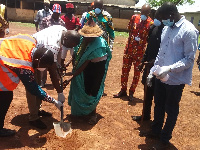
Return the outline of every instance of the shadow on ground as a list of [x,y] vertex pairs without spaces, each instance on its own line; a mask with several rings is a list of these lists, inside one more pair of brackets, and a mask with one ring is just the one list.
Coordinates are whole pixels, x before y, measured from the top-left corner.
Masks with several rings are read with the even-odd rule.
[[38,148],[44,146],[47,141],[46,137],[41,137],[46,134],[55,127],[53,127],[53,122],[58,121],[51,117],[44,117],[40,119],[47,125],[47,129],[42,130],[30,126],[28,120],[28,114],[22,114],[15,117],[11,120],[11,124],[17,126],[21,127],[20,128],[17,132],[15,136],[10,137],[0,138],[1,144],[3,147],[1,146],[2,149],[8,149],[21,148],[26,146],[32,148]]
[[100,114],[97,113],[97,120],[96,124],[92,125],[91,126],[88,122],[89,118],[84,116],[74,116],[70,114],[68,114],[64,120],[69,121],[71,124],[71,128],[74,129],[79,129],[83,131],[91,130],[98,122],[99,120],[103,118]]
[[135,121],[140,125],[137,129],[136,127],[136,130],[139,130],[139,136],[141,137],[145,137],[145,144],[142,144],[138,145],[138,149],[143,150],[178,150],[174,145],[170,143],[170,146],[165,149],[161,148],[156,148],[160,143],[159,139],[157,139],[151,138],[147,136],[147,133],[151,131],[151,129],[152,121],[150,120],[151,121],[146,121],[140,122],[142,121]]

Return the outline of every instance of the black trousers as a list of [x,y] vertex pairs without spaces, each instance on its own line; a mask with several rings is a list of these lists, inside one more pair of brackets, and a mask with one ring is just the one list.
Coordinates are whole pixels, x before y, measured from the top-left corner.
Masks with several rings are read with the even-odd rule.
[[4,123],[4,121],[5,117],[10,105],[13,98],[13,91],[0,91],[0,129],[3,129]]
[[[152,86],[150,87],[147,86],[145,93],[146,91],[146,97],[145,101],[143,105],[143,115],[144,119],[151,119],[151,109],[152,103],[154,96],[155,80],[155,75],[152,79]],[[146,67],[145,67],[142,78],[142,84],[144,85],[144,89],[145,89],[147,77],[148,76],[147,69],[149,69],[149,66],[148,68]],[[149,73],[149,70],[148,71]]]
[[105,68],[106,60],[98,62],[89,62],[88,66],[84,69],[83,74],[84,72],[84,79],[85,91],[87,94],[95,97],[98,93],[103,77],[105,73]]

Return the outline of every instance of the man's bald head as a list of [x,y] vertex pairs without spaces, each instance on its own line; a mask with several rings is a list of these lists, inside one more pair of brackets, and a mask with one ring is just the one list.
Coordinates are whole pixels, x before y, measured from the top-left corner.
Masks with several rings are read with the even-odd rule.
[[151,11],[151,9],[150,5],[146,4],[144,4],[141,9],[141,15],[144,15],[148,17]]
[[80,43],[80,35],[77,31],[73,30],[69,30],[66,32],[67,31],[63,31],[61,41],[64,46],[68,48],[70,48],[74,47]]

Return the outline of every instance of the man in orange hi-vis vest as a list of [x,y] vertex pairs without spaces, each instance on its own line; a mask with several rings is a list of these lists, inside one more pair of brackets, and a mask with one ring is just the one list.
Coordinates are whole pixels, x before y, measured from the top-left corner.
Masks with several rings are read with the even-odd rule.
[[17,86],[21,80],[27,90],[32,94],[36,96],[42,100],[52,103],[59,109],[63,106],[62,102],[58,101],[51,97],[44,91],[40,87],[36,82],[34,75],[34,68],[40,69],[48,67],[52,67],[54,63],[54,56],[53,52],[47,49],[42,47],[40,48],[36,48],[36,40],[32,37],[28,35],[24,34],[18,34],[18,35],[6,38],[0,39],[0,137],[11,136],[15,134],[15,130],[3,128],[4,124],[4,120],[7,112],[9,108],[11,102],[13,98],[13,91]]

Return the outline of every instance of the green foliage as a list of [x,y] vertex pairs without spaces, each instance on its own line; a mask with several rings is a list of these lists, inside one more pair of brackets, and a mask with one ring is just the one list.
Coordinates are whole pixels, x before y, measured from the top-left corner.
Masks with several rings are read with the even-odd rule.
[[200,45],[200,35],[198,38],[198,42]]
[[129,32],[123,32],[115,31],[115,36],[118,37],[123,37],[127,38],[129,36],[128,33]]
[[24,27],[22,26],[27,27],[35,27],[35,24],[31,23],[27,23],[17,22],[12,22],[12,24],[16,25],[14,26],[19,26]]
[[192,4],[196,1],[192,0],[147,0],[147,4],[148,2],[151,6],[152,7],[157,7],[161,6],[164,2],[172,2],[177,5],[182,5],[188,3],[188,4]]

